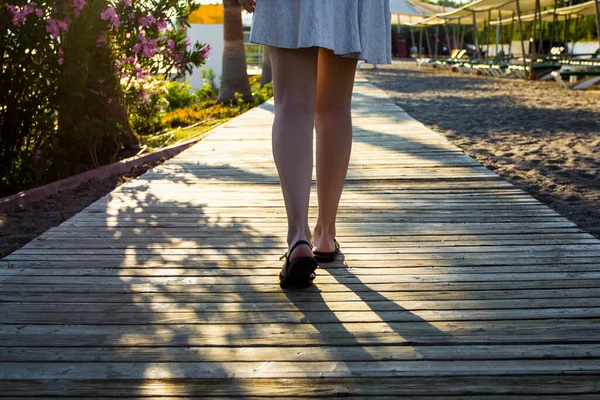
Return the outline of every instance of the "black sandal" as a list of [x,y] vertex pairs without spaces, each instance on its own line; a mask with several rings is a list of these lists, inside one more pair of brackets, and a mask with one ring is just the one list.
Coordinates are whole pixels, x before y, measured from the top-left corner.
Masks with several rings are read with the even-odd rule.
[[311,247],[310,243],[304,240],[300,240],[293,245],[289,252],[286,252],[281,258],[281,259],[285,258],[284,268],[286,272],[284,277],[280,271],[279,278],[281,287],[305,287],[311,285],[316,276],[314,273],[318,266],[317,260],[313,257],[302,257],[290,262],[289,256],[290,256],[297,246],[305,244]]
[[326,263],[335,261],[336,256],[340,253],[340,248],[339,244],[335,238],[334,240],[335,250],[331,252],[325,252],[313,251],[314,256],[317,261],[320,262]]

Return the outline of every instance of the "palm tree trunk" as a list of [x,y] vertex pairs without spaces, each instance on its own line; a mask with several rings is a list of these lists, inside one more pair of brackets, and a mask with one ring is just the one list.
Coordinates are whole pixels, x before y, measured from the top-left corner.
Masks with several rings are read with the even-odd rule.
[[223,67],[219,98],[217,102],[224,103],[229,103],[236,100],[235,93],[240,93],[244,101],[252,101],[253,97],[251,92],[247,74],[247,66],[244,45],[244,39],[241,15],[241,7],[237,0],[224,0],[224,40]]
[[270,50],[268,46],[263,46],[263,57],[262,70],[261,79],[261,88],[272,81],[272,70],[271,63]]

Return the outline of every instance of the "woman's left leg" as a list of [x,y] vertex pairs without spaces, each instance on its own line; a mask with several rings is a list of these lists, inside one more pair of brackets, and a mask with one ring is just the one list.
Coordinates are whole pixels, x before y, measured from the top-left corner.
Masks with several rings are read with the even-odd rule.
[[[300,240],[310,241],[311,232],[308,223],[308,210],[312,177],[313,157],[313,136],[316,89],[318,48],[286,49],[271,47],[271,52],[275,108],[275,117],[272,136],[273,153],[280,179],[288,220],[288,249]],[[306,245],[300,245],[290,255],[290,261],[303,257],[312,257],[312,249]]]

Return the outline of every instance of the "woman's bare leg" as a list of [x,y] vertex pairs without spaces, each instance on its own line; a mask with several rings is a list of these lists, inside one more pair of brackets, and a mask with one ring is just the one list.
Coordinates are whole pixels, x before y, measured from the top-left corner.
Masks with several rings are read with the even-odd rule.
[[314,233],[314,249],[323,252],[329,252],[334,250],[335,224],[338,207],[346,176],[351,152],[352,142],[351,99],[353,89],[357,60],[334,55],[332,51],[320,48],[318,68],[317,91],[315,117],[317,138],[316,155],[316,168],[318,203],[318,217]]
[[[313,136],[316,90],[318,49],[314,48],[290,50],[272,47],[271,52],[275,107],[275,119],[273,127],[272,140],[273,152],[279,175],[285,203],[288,221],[288,245],[291,246],[299,240],[310,240],[311,233],[308,224],[308,213],[313,161]],[[293,260],[300,257],[312,257],[312,250],[305,244],[296,248],[289,258]]]

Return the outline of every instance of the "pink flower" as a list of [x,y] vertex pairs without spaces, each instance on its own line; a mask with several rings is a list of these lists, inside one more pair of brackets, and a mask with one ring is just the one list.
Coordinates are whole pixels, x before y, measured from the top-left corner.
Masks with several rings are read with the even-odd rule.
[[42,18],[44,15],[44,13],[42,9],[38,8],[37,8],[35,12],[36,15],[40,18]]
[[157,41],[153,39],[148,41],[143,45],[143,54],[145,57],[150,58],[154,56],[156,52],[157,46]]
[[161,20],[159,20],[156,25],[157,25],[158,30],[162,33],[164,33],[167,27],[167,21],[163,19]]
[[144,27],[147,27],[151,25],[156,23],[156,21],[155,17],[150,14],[146,15],[148,16],[143,16],[138,19],[139,23]]
[[203,49],[202,56],[204,60],[207,60],[209,56],[210,52],[212,49],[210,45],[205,45],[207,46]]
[[189,37],[187,37],[184,39],[184,43],[186,47],[189,47],[191,45],[191,41]]
[[173,39],[169,39],[167,42],[168,49],[169,48],[173,50],[175,49],[175,43]]
[[121,0],[122,3],[126,5],[124,6],[131,7],[132,5],[132,4],[131,0]]
[[73,0],[71,4],[70,5],[71,8],[73,8],[75,16],[77,16],[78,17],[81,13],[85,5],[86,0]]
[[100,15],[101,19],[105,21],[110,21],[113,26],[114,29],[119,29],[120,25],[120,21],[115,9],[116,8],[110,7],[107,8],[107,9],[103,11]]
[[135,19],[135,15],[134,13],[130,13],[129,12],[128,17],[130,20],[134,20]]
[[63,21],[51,18],[49,18],[46,23],[46,31],[51,34],[52,37],[57,38],[60,36],[61,31],[66,32],[68,28],[70,22],[67,18]]
[[27,15],[32,11],[29,6],[26,6],[22,8],[17,6],[7,4],[6,6],[12,14],[13,16],[12,21],[13,25],[25,24]]
[[140,43],[138,43],[133,46],[132,51],[136,54],[140,52],[142,48],[142,44]]

